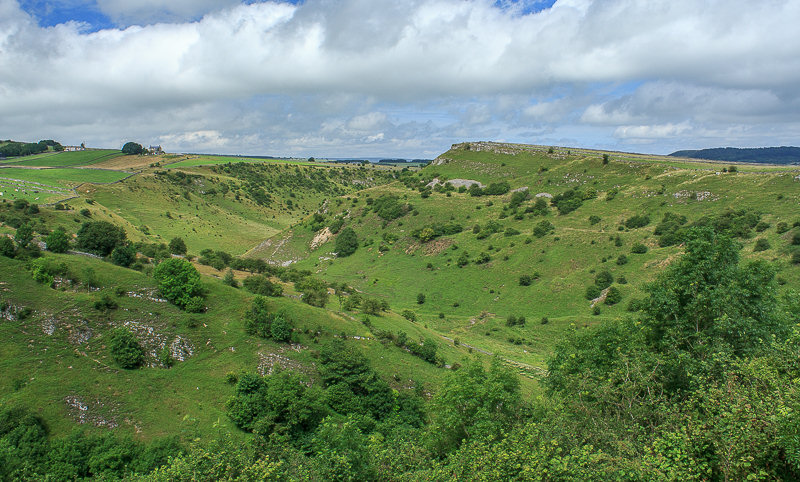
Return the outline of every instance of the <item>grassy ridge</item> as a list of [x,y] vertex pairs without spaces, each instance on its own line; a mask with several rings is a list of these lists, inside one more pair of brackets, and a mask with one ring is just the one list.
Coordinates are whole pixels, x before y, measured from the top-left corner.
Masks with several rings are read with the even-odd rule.
[[[555,195],[572,188],[592,188],[599,194],[568,215],[559,215],[553,207],[545,217],[524,214],[520,220],[502,210],[512,195],[473,197],[466,193],[433,193],[426,198],[399,183],[373,189],[369,194],[374,200],[387,193],[399,196],[419,213],[386,223],[370,211],[364,192],[355,203],[339,203],[330,216],[346,211],[346,223],[355,229],[363,244],[353,256],[335,260],[332,240],[318,247],[297,263],[299,267],[312,269],[328,280],[348,282],[368,294],[389,299],[394,310],[413,309],[421,319],[442,334],[518,361],[541,367],[554,344],[573,326],[583,328],[603,319],[626,316],[625,307],[631,299],[643,296],[642,287],[683,250],[680,246],[660,247],[652,231],[667,211],[686,216],[691,223],[703,216],[717,216],[732,208],[760,212],[769,229],[742,241],[744,258],[776,260],[787,286],[800,283],[798,268],[790,265],[788,235],[775,232],[778,221],[791,225],[798,220],[795,207],[799,201],[796,172],[751,172],[723,173],[721,163],[712,171],[707,164],[678,168],[672,163],[634,162],[623,155],[604,165],[601,157],[566,150],[510,153],[454,149],[440,156],[439,161],[421,171],[415,179],[472,179],[488,184],[500,179],[508,181],[512,189],[527,188],[531,194],[544,193]],[[623,295],[623,302],[613,306],[600,305],[600,314],[595,314],[584,294],[598,271],[608,269],[616,280],[623,276],[626,284],[615,284]],[[295,259],[308,248],[315,233],[306,223],[276,237],[274,245],[283,243],[275,259]],[[410,233],[426,226],[446,222],[462,224],[464,232],[420,244]],[[476,223],[484,227],[490,220],[501,224],[500,232],[480,240],[471,230]],[[619,228],[628,217],[646,214],[651,218],[650,224],[638,229]],[[489,254],[490,262],[458,267],[456,261],[466,251],[472,261],[480,253]],[[544,219],[556,226],[552,233],[540,238],[533,235],[535,226]],[[508,315],[527,317],[526,327],[505,327]],[[754,254],[755,238],[765,238],[772,248]],[[539,273],[532,286],[520,286],[519,277]],[[631,254],[631,247],[638,242],[650,247],[646,254]],[[619,190],[614,200],[605,200],[608,191]],[[418,292],[427,295],[424,305],[416,302]],[[504,236],[506,228],[516,229],[519,234]],[[616,261],[623,254],[629,262],[619,265]],[[588,220],[593,215],[601,220],[593,225]],[[549,324],[539,323],[546,316]]]

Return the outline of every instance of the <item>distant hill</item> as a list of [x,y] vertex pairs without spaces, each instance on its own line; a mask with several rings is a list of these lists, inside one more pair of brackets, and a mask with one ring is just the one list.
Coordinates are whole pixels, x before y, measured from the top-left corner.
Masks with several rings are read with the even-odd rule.
[[795,164],[800,163],[800,147],[783,147],[749,148],[716,148],[696,150],[684,150],[673,152],[669,156],[722,161],[737,162],[769,163],[774,164]]

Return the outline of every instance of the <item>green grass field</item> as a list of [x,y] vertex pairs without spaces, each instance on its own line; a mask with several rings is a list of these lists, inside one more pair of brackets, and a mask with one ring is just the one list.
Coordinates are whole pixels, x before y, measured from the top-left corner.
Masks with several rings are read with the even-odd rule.
[[26,169],[13,167],[0,169],[0,178],[21,180],[32,183],[37,183],[64,188],[72,187],[84,183],[110,183],[118,181],[130,175],[129,173],[116,171],[92,169],[70,168]]
[[8,165],[31,167],[72,167],[85,166],[109,160],[123,155],[119,150],[105,149],[63,152],[51,152],[18,158],[13,158],[3,162]]

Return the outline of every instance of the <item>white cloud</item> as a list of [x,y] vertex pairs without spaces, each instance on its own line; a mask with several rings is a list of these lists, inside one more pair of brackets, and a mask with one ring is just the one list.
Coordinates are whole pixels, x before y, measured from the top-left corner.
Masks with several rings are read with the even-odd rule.
[[[366,137],[394,152],[414,144],[409,136],[423,137],[422,150],[443,149],[460,138],[494,135],[514,140],[534,128],[539,132],[582,123],[594,127],[587,143],[620,142],[647,134],[653,139],[673,138],[667,126],[695,126],[678,132],[690,143],[694,132],[725,133],[742,124],[764,126],[750,130],[785,139],[800,119],[800,36],[795,24],[800,15],[800,2],[792,0],[746,1],[561,0],[540,13],[523,15],[521,8],[496,8],[492,0],[308,0],[298,6],[269,2],[241,5],[233,0],[177,0],[169,3],[152,0],[98,0],[98,7],[119,23],[175,21],[88,33],[77,23],[42,29],[12,0],[0,0],[0,131],[19,138],[56,137],[62,132],[82,138],[95,136],[99,142],[114,142],[135,132],[153,139],[172,139],[181,147],[193,141],[185,133],[218,132],[224,149],[243,141],[242,148],[265,154],[264,149],[294,149],[308,141],[310,146],[356,148]],[[442,113],[434,124],[411,120],[419,110]],[[644,82],[634,91],[613,87]],[[211,147],[214,141],[197,137],[197,144]]]
[[693,129],[689,123],[682,123],[680,124],[646,125],[632,126],[621,126],[616,129],[614,135],[619,138],[646,139],[650,140],[664,138],[682,136]]
[[237,5],[239,0],[171,0],[167,1],[161,0],[96,0],[99,10],[105,14],[115,23],[124,25],[135,24],[145,24],[163,22],[189,21],[199,18],[208,13]]

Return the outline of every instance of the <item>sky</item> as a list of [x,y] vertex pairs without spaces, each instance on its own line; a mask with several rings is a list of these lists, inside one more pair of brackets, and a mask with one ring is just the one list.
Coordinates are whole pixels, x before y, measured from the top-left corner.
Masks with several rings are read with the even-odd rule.
[[433,158],[457,142],[487,140],[665,154],[679,149],[800,145],[800,0],[349,0],[257,1],[215,0],[0,0],[0,138],[30,141],[53,138],[64,144],[116,148],[128,141],[163,146],[166,151],[313,157],[380,157]]

